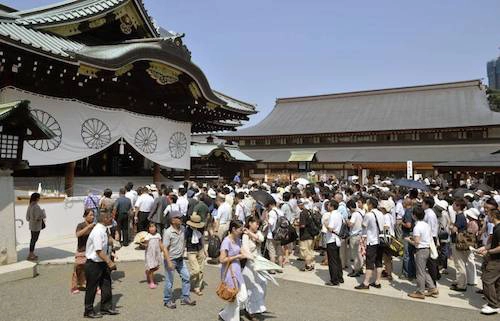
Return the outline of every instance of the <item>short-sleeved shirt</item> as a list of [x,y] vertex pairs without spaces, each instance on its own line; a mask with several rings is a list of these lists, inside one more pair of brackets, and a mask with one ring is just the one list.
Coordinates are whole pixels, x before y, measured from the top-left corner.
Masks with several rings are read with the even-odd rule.
[[153,197],[147,193],[142,193],[138,198],[134,206],[138,208],[140,212],[147,212],[147,213],[151,212],[152,206],[153,208],[154,201]]
[[[499,246],[500,236],[500,224],[496,224],[493,230],[492,240],[491,245],[491,249],[493,249]],[[491,254],[490,257],[493,260],[500,260],[500,254]]]
[[[88,240],[91,230],[85,234],[77,238],[77,252],[85,252],[87,240]],[[76,228],[76,232],[78,232],[82,230],[87,227],[87,223],[85,222],[81,222],[83,223],[79,223]]]
[[132,206],[130,199],[124,196],[120,196],[116,201],[114,205],[114,209],[115,209],[117,214],[119,215],[123,215],[128,214]]
[[402,231],[403,237],[407,237],[411,234],[415,223],[413,217],[412,209],[410,208],[406,208],[405,211],[403,218],[403,223],[411,223],[411,228],[408,228],[404,226],[402,226]]
[[267,239],[273,239],[273,233],[276,227],[276,224],[280,216],[283,216],[283,214],[279,209],[275,208],[273,208],[268,214],[268,223],[269,227],[268,228]]
[[418,249],[430,248],[430,243],[432,239],[431,230],[430,225],[423,221],[417,221],[417,222],[414,227],[413,232],[413,236],[419,236],[420,238],[419,244],[417,246]]
[[383,216],[381,212],[375,213],[376,210],[373,210],[365,214],[363,221],[363,226],[366,228],[367,245],[379,245],[379,238],[380,228],[383,224]]
[[231,221],[232,211],[231,207],[228,203],[224,202],[218,207],[217,213],[218,219],[220,224],[225,224],[230,222]]
[[181,225],[178,231],[171,226],[165,230],[163,238],[163,242],[164,246],[168,249],[170,259],[175,259],[182,258],[183,256],[185,245],[185,227]]
[[309,230],[312,223],[312,219],[310,211],[306,209],[305,209],[301,211],[299,221],[300,226],[299,230],[300,240],[302,241],[315,239],[314,238],[310,233]]
[[425,211],[424,221],[429,224],[432,234],[433,237],[437,237],[438,235],[439,225],[437,216],[433,209],[429,208],[427,209],[425,209],[424,213]]
[[98,223],[92,230],[87,240],[85,252],[86,258],[95,262],[103,262],[103,260],[97,255],[97,251],[107,251],[108,247],[108,240],[107,229],[102,223]]
[[204,222],[206,222],[209,211],[209,209],[207,205],[202,201],[200,201],[194,206],[193,210],[193,214],[196,213],[201,217],[201,221]]
[[[228,256],[235,256],[240,254],[241,246],[241,239],[237,240],[233,243],[230,237],[228,236],[224,238],[221,244],[220,251],[226,251]],[[230,267],[234,276],[238,283],[238,286],[244,282],[242,277],[240,261],[238,260],[232,260]],[[235,287],[232,276],[231,275],[231,271],[228,270],[226,274],[224,275],[227,265],[222,263],[221,268],[221,277],[224,281],[229,287]]]
[[[329,218],[328,225],[328,230],[326,236],[326,242],[327,244],[334,243],[339,247],[341,246],[341,241],[338,235],[340,232],[343,221],[343,218],[341,212],[337,210],[334,210],[331,214]],[[330,231],[333,230],[333,232]]]
[[[457,228],[459,233],[461,232],[465,232],[467,228],[467,221],[465,216],[463,212],[459,213],[457,213],[454,224]],[[453,234],[452,237],[452,242],[455,243],[456,243],[456,234]]]
[[361,213],[357,210],[354,210],[352,214],[351,215],[350,222],[352,225],[350,235],[353,236],[361,235],[362,231],[362,227],[363,217]]
[[243,223],[245,223],[247,215],[246,212],[246,208],[242,202],[241,200],[235,207],[235,217],[240,221]]

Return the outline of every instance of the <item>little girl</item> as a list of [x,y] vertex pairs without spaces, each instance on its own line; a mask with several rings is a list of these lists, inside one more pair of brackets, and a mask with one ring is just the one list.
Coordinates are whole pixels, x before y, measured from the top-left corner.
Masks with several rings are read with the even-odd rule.
[[148,284],[150,289],[154,289],[158,286],[154,281],[154,272],[158,270],[162,262],[163,258],[163,245],[161,241],[161,236],[157,231],[155,223],[150,223],[148,227],[148,233],[144,239],[143,243],[146,247],[145,254],[145,264],[146,270],[145,272]]

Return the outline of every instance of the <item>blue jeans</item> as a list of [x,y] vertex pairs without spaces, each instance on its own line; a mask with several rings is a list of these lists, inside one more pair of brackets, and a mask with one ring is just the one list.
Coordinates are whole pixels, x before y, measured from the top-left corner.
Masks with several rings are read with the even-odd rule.
[[[182,299],[188,299],[190,294],[190,275],[187,266],[184,262],[183,257],[176,259],[172,259],[172,261],[174,268],[180,276],[182,281]],[[164,294],[164,303],[172,302],[172,289],[173,285],[174,271],[168,269],[166,261],[164,261],[164,265],[166,277],[165,281]]]
[[411,278],[415,278],[416,276],[415,256],[414,258],[415,251],[415,247],[408,242],[409,241],[404,240],[404,244],[403,265],[403,273],[406,277]]

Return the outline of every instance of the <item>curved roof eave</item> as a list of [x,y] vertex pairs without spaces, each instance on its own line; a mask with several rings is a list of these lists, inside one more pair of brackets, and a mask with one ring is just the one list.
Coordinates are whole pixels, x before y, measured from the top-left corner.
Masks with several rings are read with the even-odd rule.
[[179,69],[193,78],[200,88],[205,98],[209,101],[225,108],[227,103],[216,96],[213,92],[206,77],[200,68],[188,60],[178,52],[173,52],[167,48],[156,43],[147,42],[145,43],[129,43],[118,45],[111,45],[91,47],[87,47],[77,51],[67,51],[73,58],[83,63],[94,66],[98,68],[110,70],[116,70],[126,65],[137,61],[146,60],[150,60],[165,63]]

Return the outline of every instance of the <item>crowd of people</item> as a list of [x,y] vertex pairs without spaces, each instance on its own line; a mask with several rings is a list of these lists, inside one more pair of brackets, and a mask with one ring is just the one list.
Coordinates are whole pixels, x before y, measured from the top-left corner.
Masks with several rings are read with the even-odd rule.
[[[252,320],[258,320],[260,314],[266,312],[265,299],[267,283],[296,257],[302,262],[301,271],[308,274],[320,264],[328,266],[329,274],[328,286],[340,286],[344,281],[344,274],[362,280],[354,289],[363,290],[382,287],[381,278],[391,281],[396,274],[393,268],[393,257],[401,256],[403,272],[397,277],[415,281],[416,290],[408,294],[411,298],[423,300],[439,296],[441,274],[449,274],[448,260],[453,260],[457,278],[450,287],[451,291],[464,292],[478,284],[476,266],[480,262],[483,288],[476,291],[485,297],[486,303],[480,311],[485,314],[499,313],[500,271],[500,212],[498,206],[500,195],[495,191],[468,190],[462,191],[430,183],[424,191],[392,185],[389,181],[381,184],[361,185],[357,183],[330,179],[311,184],[288,183],[234,182],[230,184],[199,185],[194,182],[185,182],[177,188],[151,185],[134,189],[132,182],[120,190],[118,199],[113,199],[111,190],[106,189],[101,197],[90,193],[85,200],[84,222],[77,225],[78,244],[72,286],[74,294],[85,287],[85,316],[91,318],[117,313],[111,306],[111,271],[116,269],[112,254],[117,247],[128,246],[133,238],[145,252],[145,271],[148,287],[156,289],[154,273],[164,264],[165,276],[163,299],[165,307],[175,310],[176,304],[172,294],[174,271],[178,273],[182,281],[181,305],[196,306],[191,294],[202,296],[204,288],[204,266],[208,256],[209,262],[221,264],[221,284],[216,292],[229,304],[218,314],[221,320],[240,320],[240,309]],[[101,295],[101,314],[93,311],[93,304],[96,293]]]

